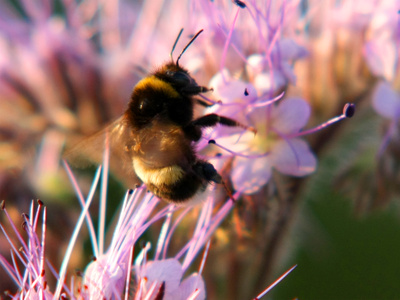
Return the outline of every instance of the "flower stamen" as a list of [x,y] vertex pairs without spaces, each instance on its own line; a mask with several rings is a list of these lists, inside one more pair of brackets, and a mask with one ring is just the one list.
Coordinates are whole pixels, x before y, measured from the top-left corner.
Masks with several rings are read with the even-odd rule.
[[289,138],[299,137],[302,136],[317,132],[318,131],[335,123],[347,118],[351,118],[354,115],[355,111],[355,104],[351,103],[346,103],[343,109],[343,113],[342,114],[331,119],[313,128],[290,135],[286,136]]
[[[237,156],[251,159],[254,158],[258,158],[267,156],[269,153],[269,151],[261,154],[254,154],[252,155],[248,154],[244,154],[237,152],[231,150],[226,147],[222,146],[222,145],[217,143],[215,140],[211,139],[207,141],[209,144],[213,144],[217,146],[227,152],[235,156]],[[224,157],[223,155],[219,155],[219,157]]]

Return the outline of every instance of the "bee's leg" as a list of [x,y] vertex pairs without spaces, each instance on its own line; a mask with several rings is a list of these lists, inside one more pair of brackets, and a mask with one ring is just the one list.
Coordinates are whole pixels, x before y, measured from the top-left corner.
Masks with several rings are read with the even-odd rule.
[[213,90],[206,87],[190,84],[180,90],[182,94],[190,96],[197,95],[201,93],[205,93],[206,92],[211,91]]
[[194,168],[193,168],[198,176],[205,179],[209,182],[214,182],[220,184],[222,184],[228,195],[230,199],[234,202],[236,201],[231,191],[224,180],[223,180],[221,176],[216,170],[213,165],[205,161],[198,161],[194,166]]
[[205,100],[200,99],[196,98],[195,100],[197,103],[198,104],[204,107],[210,107],[216,104],[214,103],[205,101]]
[[222,116],[215,114],[209,114],[194,120],[186,126],[183,129],[187,137],[194,141],[198,141],[201,137],[201,128],[208,127],[212,127],[218,124],[234,127],[241,127],[247,130],[254,131],[252,132],[256,133],[256,131],[253,127],[242,124],[230,118]]
[[211,127],[216,125],[219,124],[227,126],[236,127],[241,127],[248,130],[255,132],[255,130],[253,127],[242,124],[233,119],[215,114],[208,114],[192,121],[190,125],[197,127],[203,128],[206,127]]
[[241,127],[247,130],[254,131],[252,132],[256,133],[256,131],[253,127],[242,124],[230,118],[222,116],[215,114],[209,114],[194,120],[186,126],[183,129],[187,137],[194,141],[198,141],[201,137],[202,131],[201,133],[201,128],[208,127],[212,127],[218,124],[234,127]]
[[193,167],[194,170],[197,175],[202,178],[209,182],[211,181],[216,183],[220,183],[222,182],[222,178],[221,177],[216,170],[213,165],[205,161],[198,161]]

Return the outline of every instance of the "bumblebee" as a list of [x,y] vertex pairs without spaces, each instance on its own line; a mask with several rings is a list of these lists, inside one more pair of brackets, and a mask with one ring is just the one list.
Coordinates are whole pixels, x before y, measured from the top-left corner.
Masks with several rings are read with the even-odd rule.
[[203,30],[199,31],[186,45],[174,63],[172,54],[182,32],[182,29],[175,42],[171,52],[171,61],[138,82],[134,88],[126,111],[121,117],[98,134],[89,138],[66,154],[66,158],[84,153],[90,148],[98,152],[107,134],[110,147],[110,164],[115,167],[123,169],[126,178],[130,185],[144,183],[151,192],[163,200],[177,204],[185,202],[193,198],[198,193],[202,193],[211,182],[219,184],[223,183],[222,179],[212,164],[198,157],[196,153],[195,146],[201,137],[203,128],[218,125],[247,127],[232,119],[214,114],[208,114],[194,119],[194,105],[211,106],[205,101],[194,97],[211,90],[207,87],[199,86],[194,79],[184,67],[180,66],[179,61],[182,55]]

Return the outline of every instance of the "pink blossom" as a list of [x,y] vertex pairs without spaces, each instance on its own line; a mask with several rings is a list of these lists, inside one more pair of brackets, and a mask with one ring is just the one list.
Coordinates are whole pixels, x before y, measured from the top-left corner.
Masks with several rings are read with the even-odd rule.
[[142,293],[146,296],[151,290],[155,291],[151,294],[156,295],[162,285],[166,286],[165,287],[164,297],[161,299],[168,300],[184,300],[189,299],[195,295],[197,296],[192,299],[201,300],[206,298],[205,285],[201,276],[196,273],[194,273],[182,281],[183,273],[183,269],[181,264],[178,260],[171,258],[168,259],[148,262],[142,266],[137,266],[135,274],[138,279],[139,285],[142,280],[145,281]]
[[[240,112],[234,117],[244,120],[248,120],[248,124],[257,130],[257,135],[250,131],[233,133],[229,136],[218,135],[209,136],[216,139],[218,144],[238,155],[233,158],[231,178],[235,189],[244,193],[250,194],[255,192],[269,181],[273,168],[284,174],[295,176],[305,176],[315,171],[317,160],[306,142],[298,137],[301,130],[307,123],[311,112],[309,104],[301,98],[287,98],[277,105],[264,105],[251,107],[247,114],[243,115],[247,110],[240,108],[240,104],[235,108]],[[231,89],[224,95],[224,89],[220,94],[218,84],[215,92],[220,96],[224,96],[223,100],[234,99],[232,104],[239,99],[244,100],[243,90]],[[229,82],[227,86],[247,86],[248,90],[255,91],[251,84],[245,84],[238,80]],[[225,110],[223,104],[221,111]],[[251,92],[247,97],[251,97]]]

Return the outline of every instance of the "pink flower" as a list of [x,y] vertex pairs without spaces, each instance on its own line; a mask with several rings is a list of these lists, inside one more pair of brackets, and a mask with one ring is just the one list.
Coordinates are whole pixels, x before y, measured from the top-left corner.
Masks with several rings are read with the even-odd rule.
[[[252,96],[256,90],[251,84],[246,84],[239,80],[228,81],[226,86],[231,88],[224,89],[222,85],[216,84],[215,91],[222,99],[227,108],[221,105],[221,112],[228,109],[237,110],[235,118],[251,126],[257,130],[257,135],[249,131],[240,131],[227,136],[222,132],[211,134],[210,138],[215,139],[218,144],[236,154],[233,160],[231,178],[235,189],[246,194],[252,194],[268,182],[274,169],[284,174],[295,176],[305,176],[315,171],[317,160],[306,142],[298,137],[302,128],[307,124],[311,110],[307,102],[299,98],[287,98],[277,105],[259,105],[251,99],[257,100],[257,96]],[[243,95],[244,87],[246,86],[249,96]],[[246,114],[246,104],[248,109]]]
[[170,258],[156,261],[149,261],[145,265],[136,267],[135,274],[138,282],[145,281],[141,292],[145,295],[149,296],[149,293],[154,296],[160,293],[160,289],[164,289],[162,300],[181,300],[192,299],[201,300],[206,299],[205,284],[202,278],[199,274],[195,273],[191,275],[183,280],[182,279],[184,271],[181,264],[177,259]]
[[[179,207],[170,204],[158,211],[154,211],[160,200],[146,191],[145,186],[131,191],[126,195],[110,246],[106,252],[102,252],[101,241],[96,242],[96,236],[92,235],[94,253],[96,258],[86,269],[83,276],[84,280],[80,295],[85,299],[96,299],[100,298],[119,299],[124,293],[130,295],[135,290],[135,299],[154,299],[159,292],[168,297],[163,299],[205,299],[205,290],[201,275],[204,263],[200,267],[199,274],[196,273],[182,280],[183,275],[210,238],[222,220],[226,217],[233,205],[233,201],[228,201],[217,210],[214,210],[214,199],[210,195],[203,205],[198,218],[198,222],[192,236],[182,250],[177,253],[173,259],[168,259],[166,255],[169,243],[175,229],[188,212],[195,207],[190,206],[183,210],[176,219],[175,223],[171,226],[172,215]],[[150,226],[164,217],[165,219],[159,237],[153,262],[147,262],[147,253],[152,244],[147,244],[138,256],[133,267],[132,262],[133,249],[137,241]],[[182,265],[177,261],[183,257]],[[79,188],[74,184],[79,196]],[[105,218],[104,214],[100,214],[101,218]],[[135,281],[131,281],[134,275]]]
[[259,95],[268,93],[271,95],[285,88],[288,84],[296,84],[296,76],[293,69],[293,62],[306,56],[307,52],[304,48],[298,45],[294,40],[286,38],[287,39],[282,39],[276,42],[275,46],[272,48],[269,60],[265,55],[259,54],[254,54],[248,57],[246,69],[249,75],[249,80],[254,83],[254,85],[257,90]]
[[300,177],[311,174],[315,171],[317,162],[316,158],[305,141],[296,136],[306,124],[310,114],[310,107],[308,103],[299,98],[289,98],[284,100],[274,108],[262,107],[254,109],[249,116],[252,126],[257,129],[257,136],[250,133],[243,134],[241,138],[239,135],[231,137],[239,141],[230,149],[249,157],[239,156],[234,158],[231,177],[235,188],[246,193],[253,193],[269,181],[273,168],[284,174]]
[[[20,244],[20,246],[14,244],[2,224],[0,224],[0,227],[10,244],[13,263],[11,264],[3,257],[0,254],[0,263],[19,288],[19,292],[14,296],[10,295],[11,299],[54,299],[47,285],[45,270],[45,247],[46,225],[46,208],[43,208],[43,204],[39,199],[38,206],[34,212],[35,208],[33,200],[31,206],[31,216],[23,214],[24,223],[23,228],[28,237],[26,243],[15,225],[12,221],[5,207],[4,200],[1,204],[3,210]],[[42,216],[42,236],[40,237],[36,232],[40,216]],[[21,272],[16,263],[17,259],[23,265],[23,271]]]
[[107,251],[103,253],[95,243],[94,246],[96,259],[88,265],[84,273],[84,287],[81,294],[90,299],[107,298],[119,298],[124,292],[124,288],[129,277],[129,272],[131,263],[130,259],[132,255],[133,248],[136,242],[151,224],[167,214],[168,209],[164,209],[158,212],[154,217],[149,217],[159,202],[159,200],[151,194],[146,192],[145,188],[141,188],[134,191],[130,191],[127,195],[123,204],[122,210],[110,245]]

